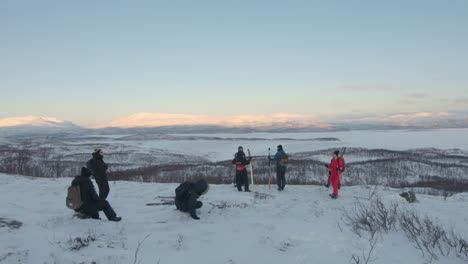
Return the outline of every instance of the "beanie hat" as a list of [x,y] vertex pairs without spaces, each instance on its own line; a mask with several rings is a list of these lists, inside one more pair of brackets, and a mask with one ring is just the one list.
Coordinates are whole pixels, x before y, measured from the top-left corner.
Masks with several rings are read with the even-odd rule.
[[333,152],[335,153],[334,154],[338,156],[339,155],[339,151],[337,150]]
[[279,148],[280,150],[284,150],[283,149],[282,145],[278,145],[277,148]]
[[84,167],[82,167],[81,170],[81,176],[84,177],[89,177],[93,174],[92,173],[88,168]]
[[238,151],[243,150],[243,148],[244,147],[240,146],[238,147]]

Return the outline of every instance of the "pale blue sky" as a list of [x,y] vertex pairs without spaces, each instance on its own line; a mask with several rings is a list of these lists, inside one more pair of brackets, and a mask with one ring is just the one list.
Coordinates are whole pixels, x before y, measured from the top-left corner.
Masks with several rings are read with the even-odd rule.
[[0,87],[3,100],[0,106],[0,118],[30,115],[46,115],[84,125],[96,125],[139,112],[151,112],[220,115],[291,113],[325,116],[412,111],[468,111],[468,0],[382,1],[240,1],[42,1],[0,0]]

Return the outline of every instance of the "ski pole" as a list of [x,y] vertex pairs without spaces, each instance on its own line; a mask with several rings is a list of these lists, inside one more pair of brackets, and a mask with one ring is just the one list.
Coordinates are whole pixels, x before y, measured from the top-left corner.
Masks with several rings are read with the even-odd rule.
[[253,172],[253,168],[252,161],[250,149],[247,149],[250,162],[251,174],[251,185],[254,185]]
[[268,152],[269,166],[269,177],[268,184],[268,188],[271,189],[271,161],[270,148],[268,148]]

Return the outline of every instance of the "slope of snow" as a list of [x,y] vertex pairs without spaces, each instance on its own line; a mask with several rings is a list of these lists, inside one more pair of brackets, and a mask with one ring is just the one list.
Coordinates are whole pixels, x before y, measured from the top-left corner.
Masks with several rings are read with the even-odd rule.
[[[115,182],[110,184],[111,190],[108,200],[123,220],[118,223],[107,221],[101,212],[101,220],[83,220],[72,217],[73,212],[65,207],[64,201],[67,187],[72,178],[51,179],[35,178],[0,174],[0,199],[1,207],[0,218],[13,219],[24,223],[17,229],[0,226],[0,261],[7,263],[164,263],[233,263],[349,263],[352,255],[360,255],[368,250],[368,241],[363,238],[357,238],[341,220],[344,211],[353,210],[355,202],[367,200],[372,189],[366,186],[344,187],[338,200],[328,199],[328,192],[324,187],[312,186],[287,186],[284,192],[278,193],[273,186],[269,190],[267,186],[252,186],[252,193],[238,192],[230,185],[212,185],[209,192],[201,200],[205,204],[199,211],[200,221],[193,220],[187,214],[176,211],[174,206],[144,206],[145,202],[158,202],[157,195],[172,195],[177,184],[155,184],[131,182]],[[467,237],[468,210],[465,210],[468,194],[460,194],[445,200],[441,197],[418,195],[418,203],[408,204],[397,194],[402,191],[385,188],[377,191],[384,202],[397,202],[400,206],[429,215],[449,229],[453,227],[462,236]],[[379,240],[373,254],[374,263],[388,264],[399,263],[423,263],[427,261],[408,241],[402,233],[392,233]],[[78,250],[72,250],[69,241],[77,237],[84,238],[88,236],[96,238],[89,245]],[[447,257],[432,263],[463,263],[459,258]],[[226,203],[226,209],[214,208],[209,203],[219,204]]]

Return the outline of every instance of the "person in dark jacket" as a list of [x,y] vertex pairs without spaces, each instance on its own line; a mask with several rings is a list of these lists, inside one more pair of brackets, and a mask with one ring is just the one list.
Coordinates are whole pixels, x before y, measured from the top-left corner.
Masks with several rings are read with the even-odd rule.
[[200,220],[196,213],[196,209],[200,208],[204,205],[201,201],[197,201],[197,199],[208,191],[209,187],[208,183],[203,178],[194,183],[192,182],[185,182],[179,185],[175,190],[176,195],[175,200],[175,204],[177,209],[183,212],[188,212],[193,219]]
[[107,199],[107,197],[110,191],[107,175],[106,171],[107,173],[108,166],[103,160],[103,156],[104,154],[101,149],[95,149],[95,150],[92,154],[92,159],[90,159],[87,163],[87,168],[90,169],[93,175],[98,186],[99,192],[99,197],[103,199],[103,200]]
[[247,158],[246,157],[245,153],[243,151],[243,147],[239,145],[238,150],[234,158],[231,163],[236,165],[236,184],[238,191],[242,191],[241,185],[245,185],[244,189],[246,192],[250,192],[249,187],[248,177],[247,174],[246,165],[250,165],[251,157]]
[[274,157],[275,158],[271,158],[269,155],[268,158],[271,161],[275,161],[276,163],[276,171],[277,179],[278,191],[283,191],[286,184],[285,174],[286,172],[286,166],[282,166],[281,163],[282,155],[283,155],[287,154],[283,151],[283,149],[282,145],[278,145],[277,148],[277,152]]
[[95,219],[99,219],[99,211],[103,211],[107,218],[111,221],[115,221],[117,222],[121,220],[121,217],[117,217],[115,212],[107,200],[100,198],[95,191],[94,186],[91,180],[92,176],[92,172],[88,169],[86,167],[82,167],[81,171],[81,175],[76,177],[72,182],[72,185],[80,185],[80,194],[83,205],[74,211],[87,215]]

